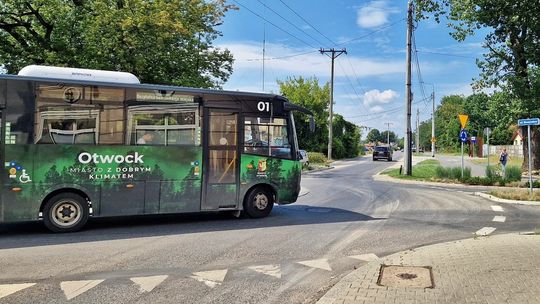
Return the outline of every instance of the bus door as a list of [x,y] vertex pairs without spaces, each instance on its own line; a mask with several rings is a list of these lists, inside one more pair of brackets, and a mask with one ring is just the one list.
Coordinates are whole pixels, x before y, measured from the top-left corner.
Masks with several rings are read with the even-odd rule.
[[227,208],[236,208],[238,200],[239,172],[238,129],[239,110],[206,108],[204,116],[208,118],[205,122],[204,164],[203,168],[205,171],[204,178],[203,199],[201,205],[201,210],[215,210]]

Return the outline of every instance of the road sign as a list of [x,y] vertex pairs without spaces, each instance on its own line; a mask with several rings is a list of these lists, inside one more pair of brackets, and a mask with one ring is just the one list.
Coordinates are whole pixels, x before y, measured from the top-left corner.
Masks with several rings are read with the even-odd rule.
[[471,137],[470,139],[472,143],[476,143],[476,137],[472,136]]
[[432,137],[431,140],[431,142],[434,142],[432,143],[436,142],[436,137]]
[[467,131],[463,129],[460,132],[460,133],[459,137],[461,142],[466,142],[468,137]]
[[468,115],[460,114],[458,115],[460,122],[462,130],[463,129],[465,128],[468,121]]
[[540,119],[538,118],[527,118],[525,119],[519,119],[518,122],[518,126],[527,126],[536,125],[540,125]]

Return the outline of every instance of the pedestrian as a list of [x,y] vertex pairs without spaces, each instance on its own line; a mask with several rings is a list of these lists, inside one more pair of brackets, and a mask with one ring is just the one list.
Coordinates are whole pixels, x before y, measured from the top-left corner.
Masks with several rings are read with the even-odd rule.
[[145,132],[144,135],[137,140],[137,144],[140,145],[151,144],[153,141],[155,137],[155,134],[152,132]]
[[505,172],[507,161],[509,160],[509,156],[506,150],[506,148],[503,148],[500,154],[499,161],[501,165],[502,169],[502,177],[505,178]]

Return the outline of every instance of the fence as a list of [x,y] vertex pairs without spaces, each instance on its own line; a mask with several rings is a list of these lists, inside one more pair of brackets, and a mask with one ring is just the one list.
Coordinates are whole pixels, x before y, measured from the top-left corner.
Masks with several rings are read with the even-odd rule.
[[[496,154],[497,156],[501,152],[503,148],[506,148],[507,152],[508,153],[510,157],[523,157],[523,145],[500,145],[496,146],[490,145],[489,150],[489,154],[492,155]],[[486,155],[487,150],[487,146],[485,143],[483,146],[484,155]]]

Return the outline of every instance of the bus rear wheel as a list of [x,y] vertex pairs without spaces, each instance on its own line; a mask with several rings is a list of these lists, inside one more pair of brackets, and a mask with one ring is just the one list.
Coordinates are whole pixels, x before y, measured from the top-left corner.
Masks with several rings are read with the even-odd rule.
[[60,193],[49,199],[45,205],[43,211],[43,219],[45,227],[54,232],[74,232],[80,230],[85,225],[88,220],[89,214],[89,208],[86,199],[81,196],[74,193]]
[[254,218],[260,218],[265,217],[269,215],[273,207],[274,203],[274,197],[272,192],[265,187],[255,187],[247,194],[244,200],[244,211],[249,217]]

